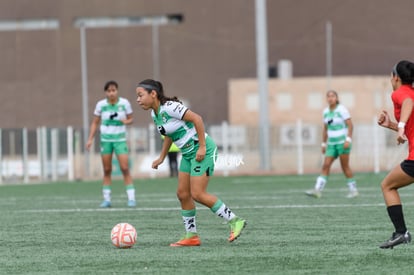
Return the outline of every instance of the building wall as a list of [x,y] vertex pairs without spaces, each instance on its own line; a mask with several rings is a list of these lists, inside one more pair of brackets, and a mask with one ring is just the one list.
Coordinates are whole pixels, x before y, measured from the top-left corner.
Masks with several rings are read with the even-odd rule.
[[[184,16],[183,24],[161,27],[159,31],[160,80],[164,83],[168,95],[175,95],[189,102],[192,109],[201,114],[207,123],[214,124],[228,119],[227,83],[230,78],[256,78],[255,17],[254,0],[205,1],[171,0],[1,0],[0,5],[0,21],[45,18],[56,18],[60,23],[59,30],[29,31],[0,31],[0,61],[0,80],[3,98],[0,102],[1,128],[39,127],[64,127],[71,125],[77,128],[82,127],[82,110],[80,48],[79,30],[72,25],[77,17],[121,16],[142,16],[178,13]],[[327,21],[331,21],[333,28],[333,72],[334,76],[349,75],[386,75],[397,60],[412,56],[414,37],[407,32],[406,26],[412,26],[411,11],[414,5],[411,0],[397,0],[392,2],[384,0],[347,1],[333,0],[273,0],[267,2],[268,40],[269,65],[273,66],[281,59],[292,60],[294,77],[319,76],[326,74],[326,46],[325,26]],[[119,29],[93,29],[87,31],[88,103],[90,118],[96,101],[103,97],[103,84],[111,78],[119,82],[121,95],[134,102],[135,98],[134,91],[137,81],[153,76],[152,27],[132,27]],[[149,115],[135,106],[135,126],[145,125],[150,122]]]
[[[269,123],[272,125],[277,125],[289,123],[295,123],[299,118],[305,123],[322,123],[322,111],[327,106],[326,99],[326,93],[328,89],[327,83],[327,79],[323,77],[301,77],[289,79],[270,79],[268,83],[268,97],[267,101],[269,113]],[[389,76],[345,76],[331,78],[330,87],[338,93],[340,102],[346,106],[351,113],[352,119],[355,123],[371,123],[382,109],[392,110],[390,95],[392,89]],[[258,125],[259,121],[259,105],[260,98],[258,90],[258,84],[256,79],[233,79],[229,81],[229,123],[235,125],[246,125],[251,126]]]
[[[388,110],[392,116],[391,87],[390,76],[352,76],[334,77],[328,82],[325,77],[302,77],[287,79],[269,79],[267,103],[269,116],[269,146],[271,169],[272,173],[300,173],[301,168],[303,173],[319,173],[323,160],[320,149],[320,144],[322,140],[322,110],[327,107],[326,96],[328,86],[338,92],[340,102],[347,107],[350,113],[354,127],[351,160],[351,166],[354,171],[370,172],[388,170],[406,156],[405,146],[396,147],[395,133],[378,126],[376,122],[377,117],[381,110]],[[247,131],[243,148],[237,150],[243,154],[245,165],[239,171],[245,172],[249,169],[260,172],[260,137],[259,100],[258,83],[256,79],[231,79],[229,83],[229,125],[245,127]],[[335,162],[331,173],[341,172],[339,162]],[[300,143],[297,138],[298,127],[303,135]]]

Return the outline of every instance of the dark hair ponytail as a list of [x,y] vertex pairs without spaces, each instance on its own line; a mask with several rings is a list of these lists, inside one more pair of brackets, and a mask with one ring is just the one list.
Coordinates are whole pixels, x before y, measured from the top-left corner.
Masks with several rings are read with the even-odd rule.
[[160,101],[161,105],[164,105],[166,101],[173,101],[177,102],[182,103],[176,96],[173,97],[169,97],[165,96],[163,86],[161,82],[151,79],[146,79],[142,81],[136,86],[144,88],[146,91],[151,92],[152,90],[156,91],[157,95],[157,97]]
[[402,60],[395,65],[393,71],[393,75],[398,76],[401,80],[402,84],[406,84],[413,85],[414,81],[414,64],[411,62],[406,60]]

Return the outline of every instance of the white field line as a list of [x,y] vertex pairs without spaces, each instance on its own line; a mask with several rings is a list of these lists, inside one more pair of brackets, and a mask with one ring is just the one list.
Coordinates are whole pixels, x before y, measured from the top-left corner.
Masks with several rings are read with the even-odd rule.
[[[244,200],[249,205],[236,207],[232,206],[233,209],[260,209],[307,208],[312,208],[359,207],[364,207],[385,206],[382,200],[382,192],[376,188],[370,187],[360,188],[360,196],[348,204],[323,204],[324,198],[318,200],[311,198],[306,198],[303,190],[293,189],[280,191],[274,190],[273,194],[258,194],[254,192],[243,192],[239,194],[226,195],[222,197],[227,201],[236,200]],[[124,211],[164,211],[179,210],[179,207],[162,207],[162,204],[167,204],[178,201],[174,194],[164,193],[156,194],[137,194],[137,199],[138,205],[142,205],[155,202],[159,203],[161,207],[142,208],[138,206],[137,208],[112,208],[108,209],[92,208],[84,208],[80,206],[99,205],[100,199],[68,199],[68,197],[62,196],[39,196],[35,198],[29,198],[32,202],[34,199],[36,208],[41,208],[43,205],[42,201],[46,200],[50,203],[58,203],[67,207],[58,209],[48,208],[24,210],[15,210],[19,212],[45,213],[52,212],[77,212]],[[328,199],[332,194],[336,193],[343,197],[347,194],[347,189],[330,188],[324,191]],[[2,206],[11,206],[18,202],[22,198],[11,197],[0,200],[0,210]],[[286,200],[290,201],[296,199],[299,193],[305,199],[309,200],[310,204],[286,204]],[[126,199],[126,195],[115,195],[112,200],[114,204],[123,204]],[[400,198],[410,198],[414,197],[414,193],[409,190],[400,192]],[[259,205],[261,202],[270,200],[274,203],[278,200],[284,200],[284,204],[263,205]],[[380,202],[368,204],[362,201],[368,198],[378,198]],[[403,205],[410,205],[408,201],[403,201]],[[214,193],[221,198],[221,192]],[[379,192],[371,192],[376,189]],[[203,209],[203,206],[198,209]]]
[[[288,200],[293,199],[299,195],[305,197],[304,190],[296,188],[280,190],[280,192],[275,185],[275,188],[271,193],[258,193],[254,191],[244,191],[237,194],[232,194],[229,196],[228,192],[223,192],[223,198],[228,201],[237,199],[252,203],[244,206],[237,206],[233,205],[231,209],[287,209],[334,208],[375,207],[386,207],[382,200],[382,193],[379,185],[359,187],[360,194],[359,198],[352,200],[352,203],[340,204],[323,204],[323,198],[319,201],[308,197],[310,204],[283,204],[259,205],[261,201],[268,200],[275,202],[280,199]],[[59,202],[68,206],[68,208],[55,209],[51,208],[19,210],[10,210],[14,212],[29,213],[60,213],[83,212],[109,212],[132,211],[171,211],[180,210],[180,207],[155,207],[117,208],[117,207],[106,209],[98,208],[83,208],[78,206],[89,204],[98,204],[101,199],[76,199],[68,200],[68,196],[38,196],[28,198],[39,202],[37,206],[42,206],[41,201],[46,200],[49,202]],[[136,194],[138,205],[142,205],[148,202],[155,202],[161,203],[178,202],[174,193],[166,192],[151,194]],[[329,196],[334,193],[346,195],[347,187],[341,188],[336,187],[330,188],[328,187],[324,191]],[[0,199],[0,206],[9,206],[18,202],[22,198],[12,197]],[[400,193],[401,198],[414,197],[414,192],[408,188],[403,188]],[[113,196],[113,203],[124,203],[127,195],[118,195]],[[381,198],[380,203],[363,203],[364,198]],[[403,202],[404,205],[414,205],[414,203],[407,202]],[[222,192],[213,192],[211,192],[221,197]],[[198,210],[210,210],[204,207],[199,207]]]
[[[283,179],[276,177],[278,176],[273,177],[253,178],[255,177],[236,178],[229,180],[228,183],[233,184],[246,184],[269,183],[273,183],[277,184],[277,182],[282,181],[286,183],[287,182],[301,183],[308,182],[312,185],[315,183],[317,176],[316,174],[310,181],[309,176],[304,176],[302,177],[298,176],[284,177]],[[357,185],[359,183],[365,185],[378,185],[380,188],[381,179],[375,178],[372,180],[371,178],[368,182],[364,180],[359,180],[356,175]],[[335,183],[335,186],[339,182],[343,182],[344,185],[346,185],[346,178],[342,176],[340,177],[333,176],[329,178],[328,183]],[[213,177],[212,182],[219,183],[220,179],[217,179]]]
[[[109,208],[105,209],[99,208],[92,208],[82,209],[78,208],[66,209],[43,209],[17,210],[14,212],[29,213],[61,213],[84,212],[113,212],[134,211],[139,212],[162,211],[173,211],[182,210],[178,207],[166,207],[142,208],[138,207],[136,208]],[[374,207],[385,207],[385,203],[374,203],[372,204],[320,204],[308,205],[304,204],[292,205],[260,205],[238,206],[233,206],[232,209],[294,209],[329,208],[351,208]],[[410,206],[414,205],[414,203],[405,203],[404,206]],[[203,207],[197,209],[200,210],[210,210],[210,209]]]
[[[226,192],[211,192],[220,197],[223,195],[225,200],[241,199],[245,201],[262,200],[289,199],[296,198],[296,194],[301,194],[299,195],[305,197],[305,189],[292,189],[279,191],[276,189],[272,192],[260,192],[261,194],[255,191],[245,191],[235,194],[230,195]],[[68,196],[44,196],[28,197],[27,200],[40,202],[46,199],[48,202],[75,203],[97,203],[100,199],[100,194],[97,194],[97,199],[74,199],[68,200]],[[141,194],[136,195],[137,202],[141,203],[144,202],[174,202],[178,201],[175,195],[172,191],[171,193]],[[367,187],[357,189],[361,192],[358,200],[366,198],[374,198],[378,197],[382,198],[382,193],[379,188]],[[345,196],[347,193],[347,188],[327,188],[322,192],[328,196],[335,193]],[[0,205],[10,205],[26,199],[15,197],[8,197],[0,200]],[[111,197],[113,202],[123,202],[126,198],[126,194],[115,194]],[[414,193],[412,190],[404,189],[400,193],[400,198],[414,197]]]

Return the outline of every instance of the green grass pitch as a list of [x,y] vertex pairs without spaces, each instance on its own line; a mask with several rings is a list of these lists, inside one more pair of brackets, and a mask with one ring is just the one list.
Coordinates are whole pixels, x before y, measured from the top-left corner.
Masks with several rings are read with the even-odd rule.
[[[343,174],[331,175],[322,198],[315,199],[305,196],[304,191],[313,187],[316,175],[286,176],[213,177],[208,190],[219,197],[238,215],[246,219],[248,224],[241,237],[233,243],[226,242],[229,232],[228,225],[203,206],[198,205],[197,226],[202,242],[201,247],[169,247],[169,243],[178,240],[184,232],[179,205],[175,195],[176,180],[168,178],[135,180],[138,207],[131,209],[126,208],[126,195],[121,180],[113,181],[113,207],[109,209],[98,209],[101,199],[101,182],[67,182],[36,184],[17,184],[0,186],[0,274],[328,274],[412,274],[412,245],[400,245],[391,250],[381,250],[377,246],[391,235],[393,228],[387,215],[380,188],[380,183],[385,174],[362,174],[355,174],[361,196],[355,199],[346,199],[347,188]],[[130,249],[118,249],[111,245],[110,235],[111,227],[120,222],[128,222],[135,226],[138,236],[136,245]],[[414,188],[406,187],[401,190],[407,226],[414,229]]]

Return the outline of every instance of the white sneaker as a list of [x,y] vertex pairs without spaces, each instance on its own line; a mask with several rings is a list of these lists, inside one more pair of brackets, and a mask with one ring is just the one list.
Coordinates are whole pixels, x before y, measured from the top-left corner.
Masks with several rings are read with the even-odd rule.
[[310,190],[309,190],[305,192],[306,195],[316,198],[320,198],[322,195],[321,191],[314,189]]
[[346,197],[349,198],[355,198],[359,196],[359,194],[357,190],[352,190],[351,192],[350,190]]

